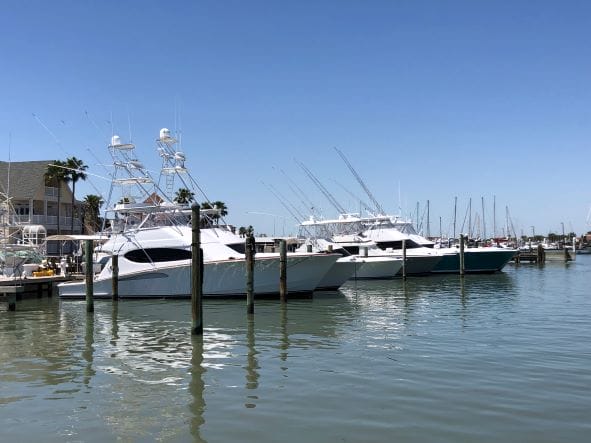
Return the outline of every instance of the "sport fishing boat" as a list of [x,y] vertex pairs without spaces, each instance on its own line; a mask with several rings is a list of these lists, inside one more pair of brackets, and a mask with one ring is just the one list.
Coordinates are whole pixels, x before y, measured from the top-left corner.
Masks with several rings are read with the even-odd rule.
[[[437,273],[459,273],[460,267],[460,252],[458,246],[434,248],[435,243],[418,234],[410,221],[393,216],[384,216],[377,219],[364,234],[369,238],[372,238],[381,249],[390,247],[401,248],[400,234],[407,235],[411,241],[407,241],[407,248],[423,247],[430,249],[435,253],[441,256],[440,260],[430,272]],[[465,247],[464,252],[464,259],[465,273],[492,273],[502,270],[507,263],[512,259],[517,252],[515,249],[491,246],[487,247]]]
[[[181,225],[142,227],[113,236],[95,251],[103,258],[104,266],[93,282],[94,297],[111,298],[112,256],[118,254],[119,280],[119,296],[127,298],[172,297],[185,297],[191,295],[191,249],[192,231],[190,227]],[[222,244],[210,230],[204,229],[201,233],[201,247],[203,251],[204,270],[203,296],[246,296],[246,265],[245,256]],[[287,257],[287,286],[290,293],[311,293],[340,256],[336,254],[320,254],[290,253]],[[267,253],[256,253],[254,270],[254,292],[258,295],[268,295],[277,294],[279,289],[279,254]],[[80,298],[85,296],[85,283],[81,281],[59,284],[59,295],[63,298]]]
[[[95,249],[96,259],[103,269],[94,277],[93,290],[95,298],[111,297],[112,255],[118,255],[119,281],[119,296],[133,298],[160,297],[182,297],[191,295],[191,251],[192,231],[190,225],[191,211],[188,204],[177,204],[169,194],[174,190],[172,176],[179,174],[189,174],[184,166],[185,154],[175,149],[176,140],[170,136],[170,131],[163,129],[157,142],[159,155],[164,159],[160,174],[165,174],[166,191],[162,190],[135,155],[134,145],[121,143],[119,136],[114,136],[108,148],[113,159],[114,171],[109,195],[113,196],[115,188],[122,187],[126,192],[117,203],[104,215],[110,222],[109,239]],[[246,294],[246,264],[245,255],[234,250],[222,242],[217,229],[201,229],[204,268],[203,295],[208,296],[241,296]],[[287,260],[287,286],[289,293],[311,293],[340,256],[335,253],[288,253]],[[278,253],[256,253],[254,273],[254,292],[258,295],[278,294],[279,289],[279,272],[280,258]],[[85,296],[86,286],[83,281],[58,284],[59,296],[63,298],[80,298]],[[130,193],[139,193],[139,197]]]
[[[306,236],[309,242],[320,245],[327,250],[329,245],[331,250],[340,254],[357,264],[350,279],[390,279],[399,275],[403,265],[401,256],[391,252],[383,251],[376,247],[375,243],[353,233],[358,231],[358,218],[351,214],[343,214],[337,219],[327,219],[319,220],[312,217],[300,224],[300,236]],[[413,261],[413,269],[417,268]],[[407,267],[409,261],[407,256]]]

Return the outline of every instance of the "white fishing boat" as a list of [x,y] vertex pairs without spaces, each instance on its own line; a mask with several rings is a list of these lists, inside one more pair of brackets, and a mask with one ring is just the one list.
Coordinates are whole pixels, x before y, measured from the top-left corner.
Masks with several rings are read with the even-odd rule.
[[[364,260],[367,266],[361,269],[363,271],[357,278],[393,278],[401,275],[403,256],[402,249],[386,248],[382,249],[368,233],[369,228],[375,221],[375,217],[362,218],[357,214],[342,214],[336,219],[325,219],[321,220],[311,217],[300,225],[304,232],[312,232],[314,237],[321,238],[327,238],[334,243],[335,248],[342,248],[350,254]],[[433,249],[418,247],[411,248],[412,241],[407,235],[397,232],[400,245],[404,239],[409,246],[406,252],[406,275],[419,275],[428,274],[442,258]],[[380,263],[381,258],[388,263]],[[367,273],[365,277],[359,276]]]
[[[160,297],[182,297],[190,295],[191,250],[192,232],[190,225],[191,210],[188,205],[173,203],[171,196],[175,175],[189,173],[184,165],[185,155],[175,149],[176,141],[167,129],[162,129],[158,141],[158,151],[163,160],[162,172],[166,189],[162,190],[137,158],[134,145],[122,142],[118,136],[114,136],[109,147],[115,169],[112,179],[111,196],[116,188],[121,187],[127,191],[106,215],[110,222],[110,238],[94,251],[103,269],[94,277],[93,286],[94,297],[111,297],[112,255],[118,255],[119,279],[119,296],[133,298]],[[241,296],[246,294],[246,264],[245,255],[227,246],[219,228],[201,229],[201,247],[203,251],[204,270],[203,293],[207,296]],[[287,287],[290,294],[312,292],[340,256],[336,254],[318,253],[290,253],[287,257]],[[255,260],[254,279],[254,292],[258,295],[278,294],[279,289],[279,272],[280,258],[278,253],[258,253]],[[84,282],[71,282],[58,285],[60,298],[79,298],[85,296],[86,287]],[[130,193],[133,188],[140,198]]]
[[[401,243],[404,235],[408,237],[406,241],[407,253],[417,251],[423,251],[423,253],[440,255],[440,259],[430,271],[434,273],[458,273],[460,267],[459,246],[434,248],[433,242],[418,234],[410,222],[394,216],[375,217],[375,220],[364,233],[367,238],[371,238],[381,248],[387,249],[391,248],[402,249]],[[488,247],[465,248],[464,256],[465,273],[492,273],[502,270],[517,252],[515,249],[490,246]]]
[[[97,250],[105,257],[104,266],[93,282],[94,297],[111,297],[112,255],[118,254],[119,278],[119,296],[124,298],[175,297],[186,297],[191,295],[191,248],[192,232],[190,226],[148,226],[126,231],[121,235],[114,236]],[[246,296],[246,265],[245,256],[222,244],[212,232],[206,229],[201,231],[201,245],[203,252],[204,266],[203,295],[208,296]],[[320,254],[292,253],[287,256],[287,285],[289,293],[311,293],[340,256],[336,254]],[[254,278],[254,292],[258,295],[268,295],[277,294],[279,289],[279,254],[267,253],[257,253],[255,257]],[[85,282],[72,282],[59,285],[59,295],[63,298],[80,298],[85,296]]]

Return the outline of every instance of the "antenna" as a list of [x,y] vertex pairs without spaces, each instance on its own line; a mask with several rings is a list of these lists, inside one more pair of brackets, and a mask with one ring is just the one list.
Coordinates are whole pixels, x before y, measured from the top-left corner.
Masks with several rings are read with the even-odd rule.
[[304,164],[294,159],[296,163],[300,166],[310,179],[318,188],[340,214],[346,213],[345,209],[338,203],[334,197]]
[[376,208],[380,215],[384,215],[385,211],[370,191],[362,179],[345,156],[338,148],[334,147],[335,150],[348,167],[351,172],[364,190]]
[[355,200],[359,201],[359,202],[365,209],[369,211],[373,210],[373,208],[356,195],[343,185],[335,180],[333,178],[332,181],[340,187],[346,192]]
[[305,208],[309,208],[313,215],[316,209],[314,204],[297,184],[297,183],[288,176],[282,168],[280,171],[287,180],[288,181],[288,185],[293,193],[299,198],[301,199],[301,202]]
[[8,168],[7,187],[7,198],[11,197],[10,196],[10,182],[11,162],[11,132],[9,132],[8,154]]
[[298,223],[300,223],[300,219],[298,219],[297,215],[293,212],[281,197],[277,194],[276,190],[269,185],[268,186],[265,182],[261,182],[277,199],[280,203],[296,221]]

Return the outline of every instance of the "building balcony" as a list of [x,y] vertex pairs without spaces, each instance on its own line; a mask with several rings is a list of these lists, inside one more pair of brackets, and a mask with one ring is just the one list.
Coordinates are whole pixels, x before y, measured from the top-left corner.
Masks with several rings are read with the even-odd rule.
[[[56,230],[57,228],[58,216],[34,215],[11,215],[11,223],[18,225],[25,225],[29,224],[38,225],[43,225],[48,230]],[[71,217],[60,217],[60,226],[61,230],[67,230],[71,227],[72,219]],[[80,231],[82,226],[80,219],[74,217],[74,231]]]

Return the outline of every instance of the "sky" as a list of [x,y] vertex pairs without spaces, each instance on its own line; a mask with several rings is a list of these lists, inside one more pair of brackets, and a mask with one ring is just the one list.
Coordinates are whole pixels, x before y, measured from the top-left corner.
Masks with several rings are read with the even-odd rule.
[[482,220],[482,201],[488,235],[496,225],[498,235],[505,224],[507,207],[517,234],[590,231],[591,187],[590,159],[591,133],[591,1],[324,0],[66,1],[4,0],[0,33],[0,160],[23,161],[80,157],[89,167],[89,180],[77,185],[77,197],[108,192],[109,157],[107,147],[113,132],[136,145],[138,158],[153,172],[161,168],[154,141],[163,126],[180,136],[190,172],[210,200],[224,200],[229,212],[226,222],[239,226],[252,225],[257,233],[280,234],[296,233],[293,207],[308,217],[312,201],[317,214],[332,218],[338,214],[296,162],[304,163],[347,211],[359,212],[359,198],[370,200],[333,148],[341,149],[385,210],[417,219],[425,229],[428,200],[431,235],[451,233],[456,198],[456,230],[467,232],[466,212],[472,198],[472,220]]

